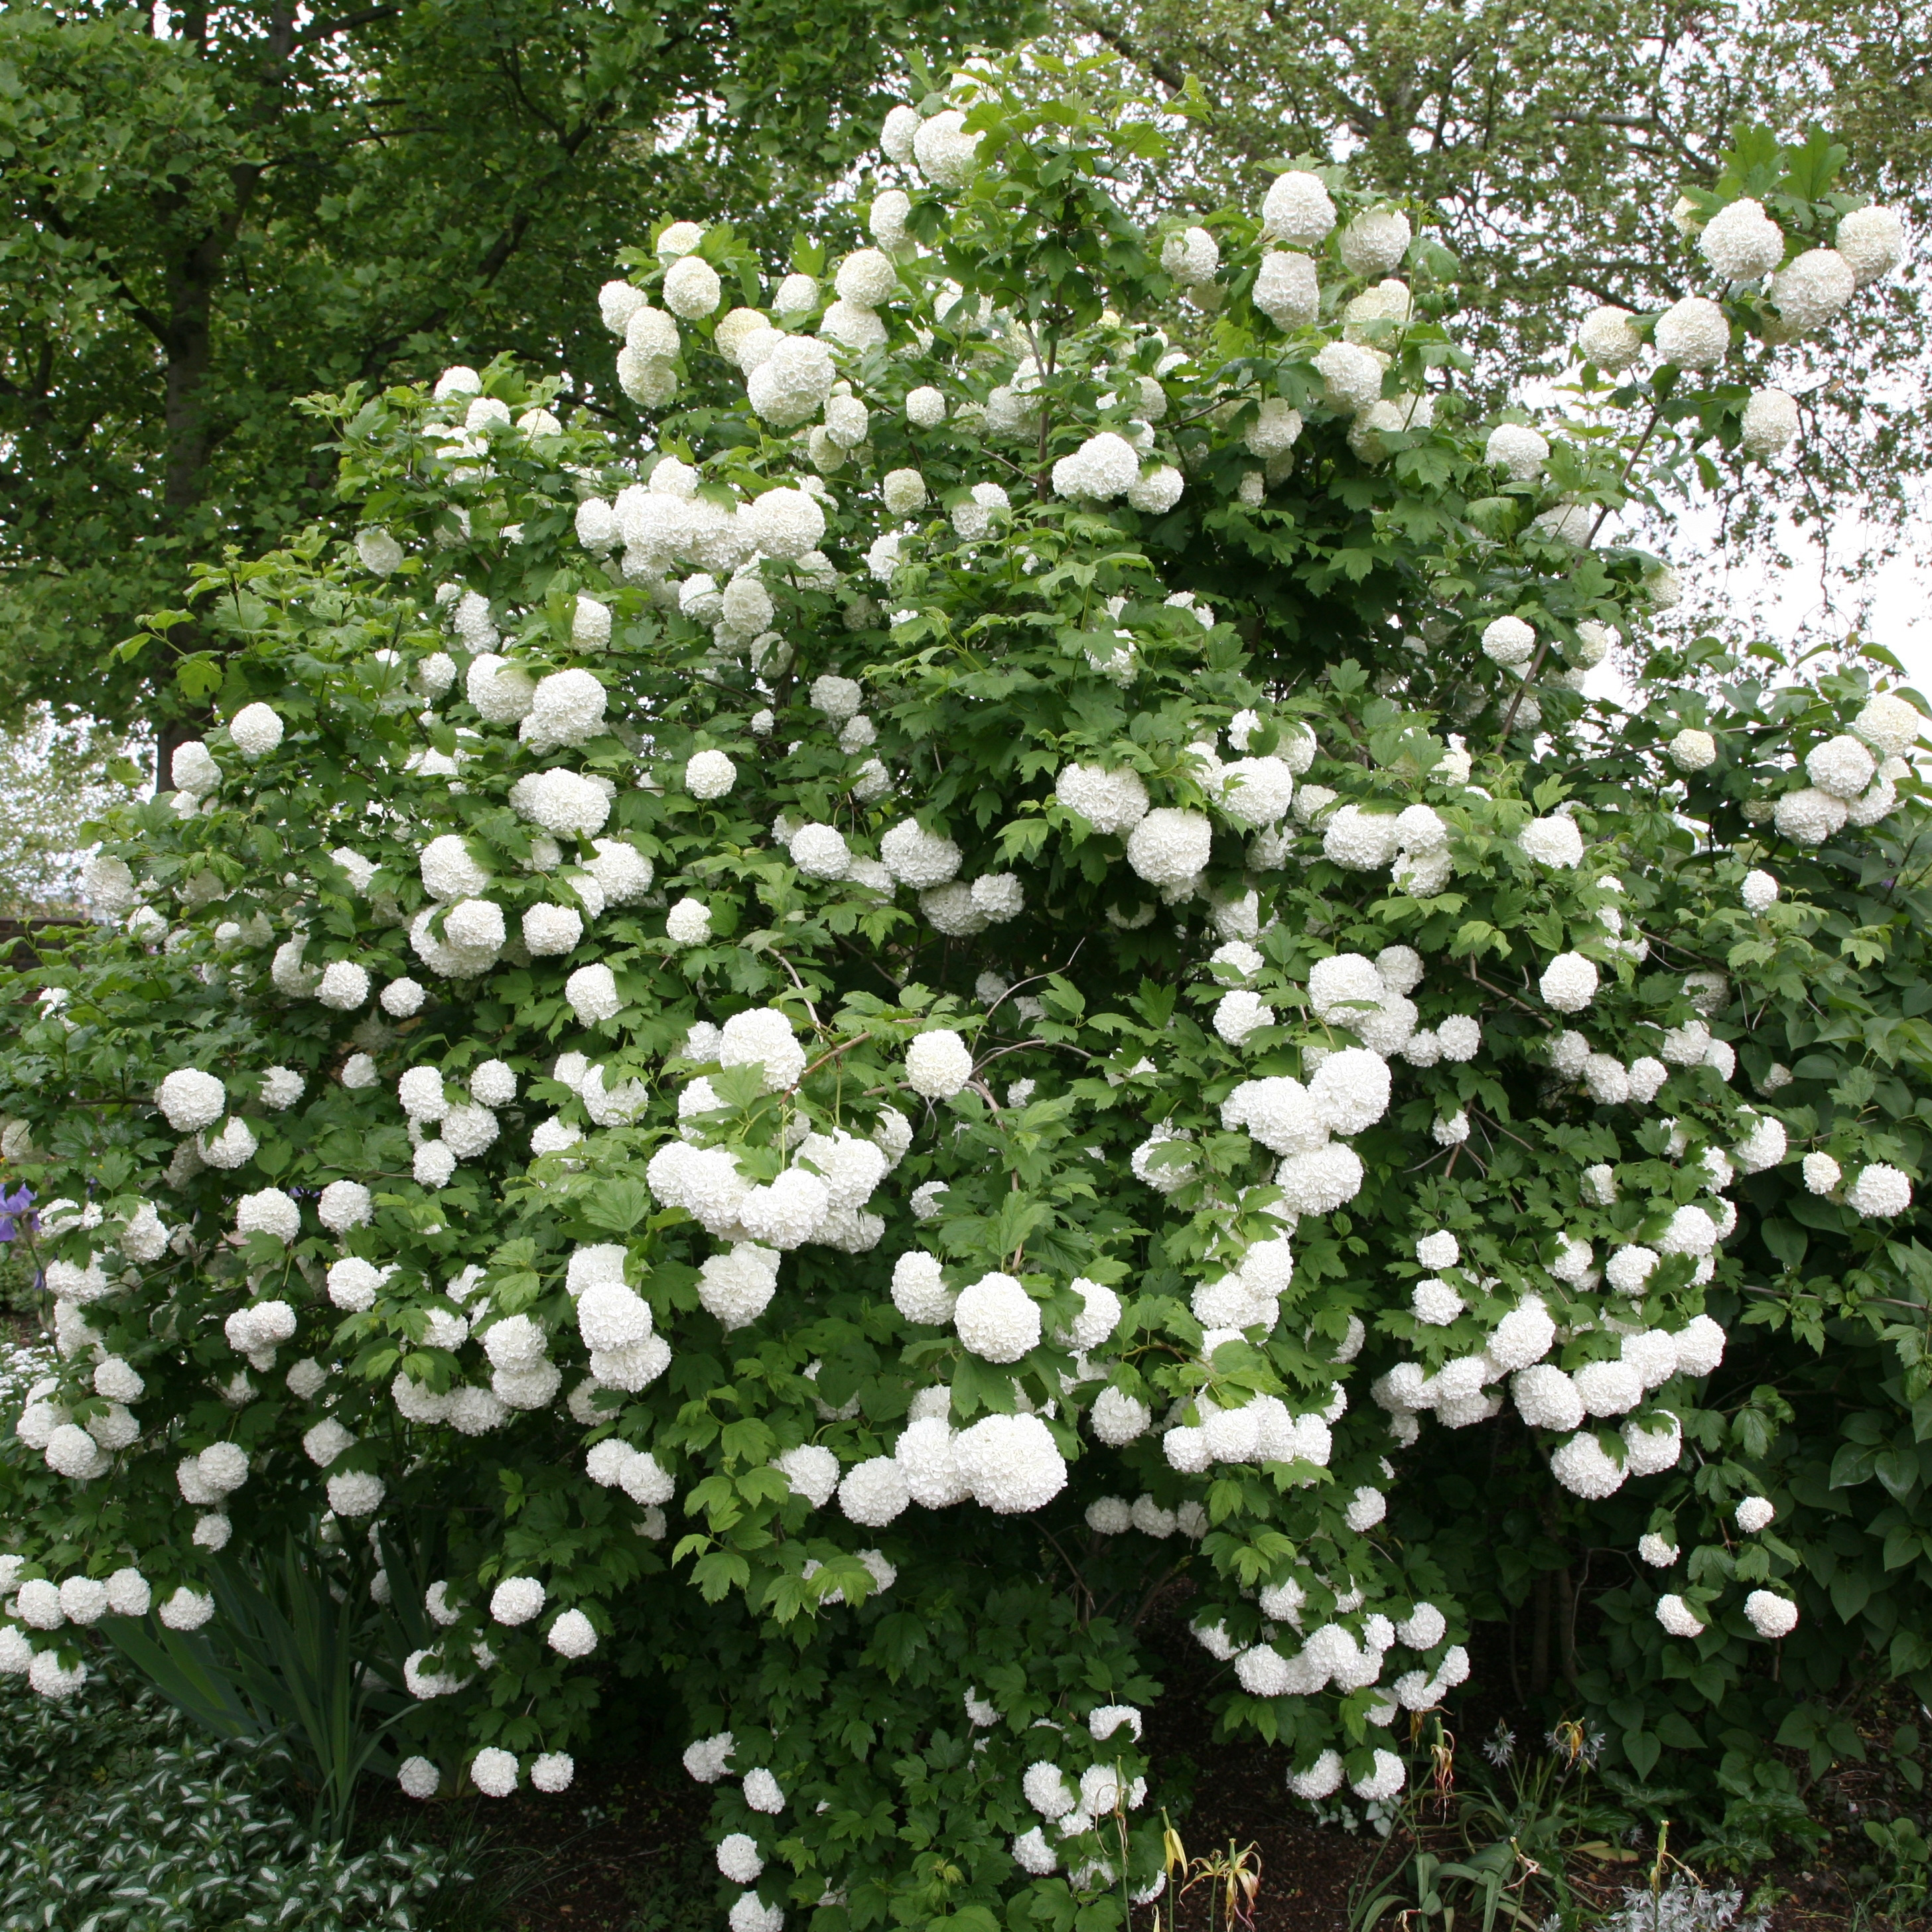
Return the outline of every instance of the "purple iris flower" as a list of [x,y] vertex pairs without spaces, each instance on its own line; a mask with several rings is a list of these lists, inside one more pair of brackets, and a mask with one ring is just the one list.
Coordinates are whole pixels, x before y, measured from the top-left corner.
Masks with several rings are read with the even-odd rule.
[[30,1212],[34,1198],[31,1189],[23,1184],[9,1192],[0,1187],[0,1244],[12,1243],[18,1236],[21,1219],[26,1219],[28,1232],[34,1232],[36,1225]]

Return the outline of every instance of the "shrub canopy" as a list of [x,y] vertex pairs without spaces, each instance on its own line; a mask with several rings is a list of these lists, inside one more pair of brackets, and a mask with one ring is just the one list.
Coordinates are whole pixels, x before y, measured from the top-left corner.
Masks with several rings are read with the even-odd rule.
[[[222,728],[177,756],[172,792],[112,819],[92,889],[120,928],[54,970],[3,1064],[8,1156],[37,1190],[56,1351],[5,1447],[6,1665],[61,1695],[103,1615],[197,1625],[214,1568],[294,1532],[406,1552],[436,1636],[410,1657],[412,1789],[567,1784],[608,1662],[674,1685],[708,1780],[736,1931],[1017,1911],[1052,1919],[1160,1882],[1151,1617],[1177,1602],[1209,1658],[1219,1724],[1282,1744],[1297,1794],[1393,1803],[1412,1724],[1468,1676],[1473,1630],[1588,1553],[1562,1659],[1620,1773],[1641,1785],[1668,1745],[1774,1810],[1778,1772],[1762,1753],[1869,1643],[1924,1691],[1930,1660],[1898,1610],[1926,1573],[1909,1416],[1923,1412],[1925,1251],[1911,1235],[1926,1060],[1917,709],[1876,689],[1882,652],[1794,674],[1767,646],[1660,632],[1674,574],[1618,530],[1693,468],[1757,462],[1778,445],[1778,344],[1855,320],[1892,231],[1790,152],[1702,198],[1711,287],[1662,316],[1596,315],[1560,410],[1478,418],[1461,400],[1453,261],[1336,169],[1289,176],[1201,230],[1144,229],[1131,190],[1163,152],[1156,118],[1091,65],[987,65],[887,123],[872,248],[777,282],[728,229],[662,228],[602,296],[620,379],[656,424],[641,443],[548,410],[557,384],[502,363],[333,406],[357,542],[313,536],[201,581],[195,621],[227,634]],[[1618,704],[1580,688],[1616,639],[1636,680]]]

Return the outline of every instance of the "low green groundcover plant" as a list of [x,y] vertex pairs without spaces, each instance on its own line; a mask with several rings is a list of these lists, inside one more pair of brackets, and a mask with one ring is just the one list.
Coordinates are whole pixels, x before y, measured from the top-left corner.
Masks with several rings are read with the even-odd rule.
[[230,1928],[278,1927],[288,1932],[418,1932],[470,1882],[460,1858],[391,1837],[360,1852],[314,1838],[284,1801],[279,1768],[265,1753],[206,1742],[150,1694],[128,1694],[112,1676],[98,1675],[69,1700],[45,1700],[16,1684],[0,1690],[0,1927],[13,1932],[221,1932]]
[[[1166,135],[1108,66],[981,65],[888,119],[859,249],[760,262],[724,227],[665,223],[602,294],[617,381],[655,424],[640,443],[509,365],[320,404],[364,526],[204,575],[184,613],[154,620],[222,722],[173,757],[171,790],[111,817],[90,887],[112,932],[50,971],[0,1063],[10,1174],[34,1189],[54,1366],[26,1392],[0,1455],[1,1665],[56,1701],[81,1691],[104,1621],[204,1629],[224,1550],[406,1549],[431,1627],[405,1660],[404,1790],[564,1790],[614,1671],[680,1698],[734,1932],[900,1923],[1106,1927],[1163,1884],[1150,1616],[1183,1588],[1222,1734],[1277,1742],[1296,1798],[1386,1810],[1406,1786],[1412,1727],[1468,1679],[1477,1624],[1506,1622],[1532,1685],[1556,1679],[1625,1788],[1775,1825],[1796,1803],[1774,1740],[1834,1750],[1828,1694],[1853,1667],[1932,1684],[1932,1648],[1908,1608],[1929,1578],[1924,1248],[1916,1238],[1929,1066],[1921,712],[1876,648],[1805,662],[1745,638],[1675,636],[1657,503],[1772,460],[1803,429],[1806,343],[1885,299],[1900,224],[1837,188],[1840,150],[1750,134],[1682,209],[1684,298],[1659,314],[1592,310],[1554,402],[1482,417],[1464,399],[1454,260],[1326,162],[1292,165],[1201,226],[1142,218]],[[1585,688],[1612,652],[1628,688]]]

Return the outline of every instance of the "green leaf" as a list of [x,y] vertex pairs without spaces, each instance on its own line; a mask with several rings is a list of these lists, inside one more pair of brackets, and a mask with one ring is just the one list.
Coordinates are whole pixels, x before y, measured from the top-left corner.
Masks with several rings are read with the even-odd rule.
[[652,1214],[656,1204],[647,1188],[640,1181],[619,1180],[601,1181],[593,1192],[582,1200],[580,1205],[584,1216],[597,1228],[618,1233],[628,1233]]

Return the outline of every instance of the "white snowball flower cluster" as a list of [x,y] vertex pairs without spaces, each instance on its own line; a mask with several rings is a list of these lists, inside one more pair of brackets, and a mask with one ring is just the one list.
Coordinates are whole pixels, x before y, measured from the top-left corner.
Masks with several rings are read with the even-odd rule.
[[1859,1216],[1867,1218],[1891,1218],[1904,1213],[1911,1205],[1912,1194],[1911,1179],[1896,1167],[1884,1163],[1874,1163],[1863,1168],[1845,1192],[1844,1200]]
[[1746,198],[1726,204],[1706,222],[1698,238],[1698,249],[1718,274],[1734,284],[1755,280],[1770,274],[1782,262],[1785,244],[1784,236],[1759,202]]
[[1798,1606],[1790,1600],[1768,1590],[1757,1589],[1748,1594],[1744,1607],[1746,1616],[1759,1636],[1774,1641],[1789,1635],[1798,1623]]
[[1768,292],[1788,336],[1800,338],[1816,334],[1838,315],[1851,298],[1857,285],[1851,266],[1834,249],[1806,250],[1772,278]]
[[1596,998],[1600,982],[1598,968],[1586,956],[1573,952],[1558,955],[1545,969],[1538,987],[1545,1003],[1557,1011],[1568,1013],[1580,1012],[1588,1007]]
[[1125,438],[1112,431],[1103,431],[1089,439],[1077,452],[1055,462],[1052,472],[1052,486],[1055,494],[1064,498],[1106,501],[1125,494],[1140,481],[1140,454]]
[[1148,812],[1134,827],[1126,844],[1128,862],[1136,875],[1156,886],[1174,887],[1190,884],[1207,866],[1211,844],[1211,824],[1204,814],[1177,808],[1160,807]]
[[1686,370],[1701,370],[1717,368],[1729,355],[1731,326],[1722,309],[1713,302],[1700,296],[1687,296],[1671,306],[1658,319],[1653,333],[1655,347],[1662,360]]
[[984,1276],[960,1292],[953,1312],[953,1321],[962,1342],[973,1353],[988,1361],[1004,1364],[1018,1360],[1039,1343],[1042,1330],[1040,1309],[1016,1277],[996,1271]]
[[919,1034],[909,1043],[905,1058],[905,1082],[916,1092],[930,1100],[949,1099],[962,1091],[973,1074],[972,1053],[957,1031],[936,1028]]

